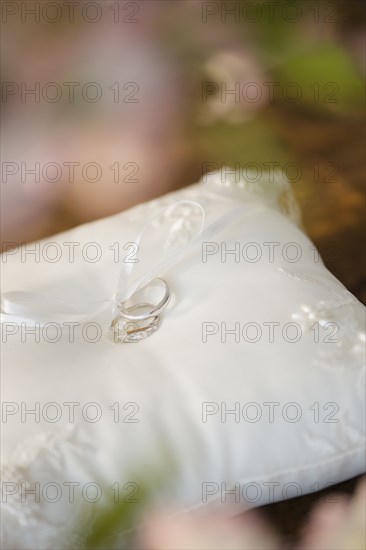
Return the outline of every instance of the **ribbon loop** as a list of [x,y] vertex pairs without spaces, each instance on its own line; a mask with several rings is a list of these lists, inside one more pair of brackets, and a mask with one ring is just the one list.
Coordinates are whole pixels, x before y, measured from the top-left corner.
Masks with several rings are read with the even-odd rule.
[[[177,201],[157,211],[143,226],[135,241],[138,257],[137,262],[123,262],[121,271],[114,295],[105,301],[74,305],[57,298],[49,299],[38,293],[18,291],[4,293],[1,297],[1,322],[8,323],[44,324],[49,321],[57,322],[70,321],[85,323],[94,318],[106,308],[112,309],[114,318],[118,313],[118,306],[128,300],[136,293],[155,279],[164,275],[188,255],[197,249],[200,244],[211,239],[230,224],[240,219],[248,211],[248,206],[242,205],[233,209],[233,201],[228,199],[226,212],[218,217],[208,212],[214,203],[208,205],[205,198],[206,207],[198,201],[186,199]],[[223,197],[220,202],[221,212],[225,201]],[[211,223],[207,224],[207,217],[211,217]]]

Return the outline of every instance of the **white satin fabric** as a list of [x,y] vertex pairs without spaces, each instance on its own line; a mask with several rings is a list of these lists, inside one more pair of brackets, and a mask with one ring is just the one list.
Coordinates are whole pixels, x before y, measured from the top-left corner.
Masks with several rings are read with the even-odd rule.
[[[211,223],[228,213],[242,208],[242,215],[223,227],[207,241],[225,244],[227,250],[253,242],[260,246],[262,258],[256,262],[227,255],[224,262],[219,251],[202,261],[202,242],[179,261],[154,275],[164,276],[173,291],[173,299],[162,315],[162,324],[152,336],[136,344],[116,344],[110,336],[111,309],[105,308],[92,319],[104,329],[101,338],[94,343],[84,340],[80,326],[75,329],[73,343],[68,328],[54,344],[41,335],[39,342],[23,327],[13,334],[8,332],[2,347],[2,442],[2,549],[80,548],[97,512],[115,493],[109,488],[119,483],[121,499],[131,492],[125,483],[136,483],[150,473],[165,471],[167,461],[175,464],[174,481],[155,489],[153,499],[166,504],[172,502],[186,510],[222,500],[222,487],[248,487],[248,492],[241,491],[238,503],[227,495],[227,502],[235,503],[235,512],[279,499],[304,494],[359,474],[364,470],[364,364],[362,345],[364,334],[364,308],[317,260],[312,244],[295,222],[298,215],[286,182],[249,184],[233,177],[223,185],[220,174],[211,174],[202,182],[110,218],[84,225],[40,243],[41,247],[51,241],[66,251],[65,243],[78,242],[78,251],[91,242],[99,243],[103,254],[95,264],[76,254],[73,263],[67,254],[57,262],[35,261],[28,255],[24,264],[20,252],[3,256],[2,274],[3,292],[26,291],[73,304],[77,312],[80,304],[100,303],[114,296],[123,258],[129,253],[122,245],[135,241],[145,223],[159,210],[163,217],[155,219],[148,253],[150,259],[158,256],[163,242],[166,249],[191,240],[200,225],[200,208],[183,210],[166,224],[163,208],[182,200],[199,202]],[[279,323],[281,328],[292,321],[302,327],[302,336],[295,344],[278,337],[271,343],[263,331],[262,339],[254,343],[228,335],[223,343],[219,333],[203,337],[204,323],[232,328],[239,322],[241,327],[247,323]],[[322,328],[327,321],[338,325],[339,343],[315,342],[313,326],[316,321]],[[281,253],[268,258],[268,242],[281,251],[293,242],[301,248],[301,259],[294,263]],[[93,503],[93,487],[101,487],[101,499]],[[225,410],[235,410],[239,402],[241,414],[222,415]],[[116,242],[121,244],[120,262],[115,261]],[[263,415],[254,423],[249,417],[260,409]],[[272,421],[266,403],[276,403]],[[302,415],[295,423],[289,420],[299,409]],[[61,409],[61,418],[49,421]],[[102,413],[95,423],[89,419]],[[33,416],[24,409],[36,409]],[[247,404],[256,404],[250,413]],[[74,499],[69,496],[74,483]],[[25,490],[36,489],[33,495]]]

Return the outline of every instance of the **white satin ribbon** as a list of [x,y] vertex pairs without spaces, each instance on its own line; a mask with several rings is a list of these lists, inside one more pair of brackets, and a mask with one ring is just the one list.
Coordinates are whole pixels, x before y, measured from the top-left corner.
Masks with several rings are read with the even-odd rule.
[[[203,205],[193,200],[180,200],[156,212],[143,226],[135,242],[138,248],[138,263],[123,263],[116,289],[112,297],[103,301],[80,304],[69,303],[61,299],[54,298],[50,299],[40,294],[22,291],[5,292],[1,296],[1,310],[0,323],[25,323],[31,326],[38,322],[41,326],[49,322],[70,322],[86,323],[106,309],[111,309],[115,316],[119,303],[127,300],[157,277],[163,276],[202,243],[211,239],[226,227],[238,220],[248,211],[248,206],[242,205],[238,208],[233,209],[231,200],[229,210],[206,227],[207,213]],[[178,234],[178,243],[166,245],[167,238],[173,237]],[[174,217],[174,210],[186,209],[187,216],[179,215]],[[158,221],[162,218],[163,222]]]

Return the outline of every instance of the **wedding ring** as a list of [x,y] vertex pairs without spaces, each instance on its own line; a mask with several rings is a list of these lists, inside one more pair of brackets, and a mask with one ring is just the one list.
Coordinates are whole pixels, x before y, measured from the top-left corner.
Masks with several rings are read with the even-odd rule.
[[[113,320],[110,328],[114,333],[114,341],[118,342],[135,343],[149,336],[158,329],[160,321],[160,317],[158,316],[151,317],[143,322],[144,321],[133,321],[125,319],[122,315],[119,315]],[[147,306],[152,307],[148,304],[139,304],[130,309],[136,310],[143,309]]]
[[[117,307],[118,311],[117,315],[113,320],[110,328],[114,333],[114,341],[132,343],[138,342],[154,333],[158,328],[160,321],[160,314],[167,305],[171,296],[171,292],[169,287],[165,280],[156,277],[156,279],[135,293],[129,300],[119,303]],[[156,305],[146,302],[137,302],[138,295],[146,293],[155,281],[162,283],[164,289],[164,293],[161,299]],[[126,305],[130,302],[130,305]]]
[[[171,295],[171,291],[168,285],[165,280],[159,278],[155,278],[153,282],[160,281],[164,286],[164,294],[160,301],[156,305],[146,304],[139,304],[131,305],[127,307],[126,304],[128,302],[122,302],[118,304],[118,309],[122,317],[130,321],[142,321],[159,315],[167,305],[170,299]],[[132,313],[136,309],[140,309],[151,308],[139,313]],[[150,283],[144,287],[137,292],[136,291],[136,295],[152,284]]]

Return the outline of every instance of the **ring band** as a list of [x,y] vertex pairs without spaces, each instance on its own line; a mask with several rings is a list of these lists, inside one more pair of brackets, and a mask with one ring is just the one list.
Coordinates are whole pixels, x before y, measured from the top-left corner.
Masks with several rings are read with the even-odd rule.
[[[162,282],[165,288],[164,294],[161,300],[155,306],[151,305],[152,310],[141,313],[132,313],[131,310],[135,309],[136,306],[140,306],[140,304],[132,305],[128,307],[125,306],[126,302],[122,302],[118,304],[118,309],[121,315],[126,319],[132,321],[142,321],[158,315],[167,305],[170,299],[171,295],[171,291],[169,286],[166,281],[160,278],[155,278],[154,281],[158,281]],[[150,283],[138,291],[139,292],[144,289],[152,283]],[[141,304],[146,306],[150,306],[150,304]]]
[[[160,316],[155,316],[150,318],[144,322],[139,322],[127,320],[121,314],[113,320],[110,328],[114,333],[114,342],[124,342],[128,343],[133,342],[138,342],[154,333],[158,328],[160,321]],[[138,309],[146,306],[149,304],[141,304],[134,306],[134,309]]]

